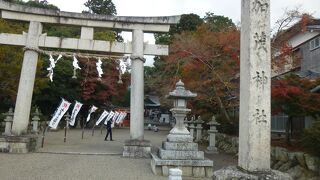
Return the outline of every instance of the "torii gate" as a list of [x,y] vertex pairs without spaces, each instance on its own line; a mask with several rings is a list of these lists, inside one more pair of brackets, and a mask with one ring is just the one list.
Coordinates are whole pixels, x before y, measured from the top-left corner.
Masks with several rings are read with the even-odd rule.
[[[0,44],[22,46],[26,47],[24,55],[15,109],[12,130],[13,135],[21,135],[26,133],[29,119],[34,84],[38,57],[38,52],[36,51],[39,47],[78,50],[84,50],[88,52],[94,52],[124,54],[131,54],[132,65],[131,76],[131,95],[130,110],[131,114],[130,133],[130,140],[126,141],[123,154],[125,156],[146,156],[150,150],[150,142],[144,140],[144,118],[143,114],[144,108],[144,55],[168,55],[168,46],[164,45],[156,45],[144,44],[144,32],[168,32],[171,24],[176,24],[179,20],[181,16],[149,17],[128,17],[100,15],[83,14],[29,7],[10,3],[0,0],[0,4],[1,18],[6,19],[24,21],[30,22],[28,33],[24,34],[14,34],[0,33]],[[81,27],[81,35],[80,39],[70,38],[52,37],[42,33],[42,23],[69,25]],[[117,29],[127,31],[132,31],[132,43],[111,42],[98,40],[93,40],[94,28],[104,28]]]

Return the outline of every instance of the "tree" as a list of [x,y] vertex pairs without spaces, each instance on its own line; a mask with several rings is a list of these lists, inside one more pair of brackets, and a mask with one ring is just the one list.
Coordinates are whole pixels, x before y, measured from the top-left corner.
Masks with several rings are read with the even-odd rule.
[[175,34],[179,34],[186,31],[195,31],[199,25],[200,26],[204,21],[197,15],[192,13],[190,14],[182,14],[179,23],[176,25],[172,25],[168,33],[155,33],[155,38],[156,44],[170,44],[174,35]]
[[208,25],[210,30],[214,32],[220,32],[229,31],[231,29],[235,29],[236,27],[235,25],[230,18],[224,16],[214,15],[214,13],[208,12],[207,12],[204,18],[203,18],[205,23]]
[[320,79],[316,80],[316,81],[298,77],[297,75],[290,75],[280,80],[274,80],[272,83],[272,110],[274,115],[280,112],[285,113],[288,117],[286,132],[286,140],[288,144],[291,144],[290,139],[290,135],[289,133],[292,126],[292,121],[293,117],[297,117],[310,116],[317,118],[320,114],[320,93],[313,93],[309,91],[320,83]]
[[[165,102],[163,97],[172,89],[179,78],[183,80],[188,88],[198,93],[198,97],[190,104],[193,108],[194,112],[198,114],[218,111],[222,113],[227,121],[232,123],[226,109],[234,103],[229,100],[236,99],[237,95],[238,82],[236,76],[239,71],[239,49],[240,35],[239,31],[235,29],[224,32],[212,32],[207,24],[203,24],[194,31],[185,31],[180,34],[175,35],[170,46],[170,55],[167,57],[162,59],[159,73],[152,77],[157,79],[151,83],[154,88],[152,89],[162,95],[162,104]],[[155,67],[159,66],[159,62],[155,62]]]
[[112,1],[113,0],[88,0],[84,5],[90,10],[88,11],[83,11],[86,12],[94,14],[100,14],[111,15],[115,15],[117,14],[115,5],[114,4]]
[[125,81],[121,84],[118,83],[119,77],[117,67],[117,63],[111,60],[104,61],[102,66],[104,73],[99,80],[98,74],[96,68],[96,59],[92,58],[78,58],[83,67],[81,70],[82,72],[81,91],[81,95],[83,99],[86,103],[98,105],[102,105],[106,103],[110,103],[107,105],[111,105],[111,102],[115,99],[124,101],[124,95],[127,90],[126,88],[128,84],[127,74],[122,81]]
[[[97,14],[102,15],[110,15],[114,16],[117,15],[116,7],[112,1],[113,0],[88,0],[84,5],[90,10],[88,11],[84,10],[83,13]],[[114,31],[112,31],[101,28],[97,28],[95,29],[95,33],[94,35],[96,40],[105,40],[112,41],[116,40],[119,42],[123,42],[123,38],[120,33],[122,32],[118,30]]]

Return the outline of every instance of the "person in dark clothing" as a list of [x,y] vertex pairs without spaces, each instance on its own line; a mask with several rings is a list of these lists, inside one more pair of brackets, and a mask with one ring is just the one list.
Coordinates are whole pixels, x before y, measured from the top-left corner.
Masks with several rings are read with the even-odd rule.
[[105,139],[106,142],[109,134],[110,134],[110,141],[113,141],[112,136],[112,129],[111,124],[112,126],[112,120],[109,120],[107,123],[107,133]]

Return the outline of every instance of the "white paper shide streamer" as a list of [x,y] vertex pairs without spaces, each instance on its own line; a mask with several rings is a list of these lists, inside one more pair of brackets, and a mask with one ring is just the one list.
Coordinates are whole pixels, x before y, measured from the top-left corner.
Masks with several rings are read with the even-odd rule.
[[90,108],[89,113],[87,117],[86,122],[89,122],[91,117],[91,114],[97,110],[98,108],[93,105],[93,106]]
[[97,126],[106,118],[109,113],[110,112],[108,112],[104,110],[100,117],[99,118],[96,123],[96,127]]
[[61,53],[55,61],[53,57],[50,53],[49,57],[50,65],[47,69],[49,72],[47,76],[49,77],[51,82],[53,81],[53,75],[54,71],[53,71],[55,67],[55,65],[58,61],[58,59],[59,61],[62,57]]
[[72,126],[74,126],[76,118],[76,117],[78,114],[83,104],[77,101],[76,102],[72,111],[71,117],[70,119],[70,123],[68,123]]
[[113,117],[115,113],[112,111],[110,111],[109,114],[106,119],[104,123],[106,126],[107,124],[107,122]]
[[81,69],[78,64],[78,61],[76,57],[74,55],[73,57],[73,63],[72,63],[74,68],[73,73],[73,77],[71,77],[75,79],[76,77],[77,79],[76,75],[76,71],[77,69]]
[[62,98],[62,100],[59,106],[55,112],[53,116],[50,121],[49,126],[50,127],[54,129],[56,129],[60,121],[63,116],[67,111],[69,108],[71,103],[70,103]]
[[99,78],[101,78],[103,73],[103,71],[101,67],[102,63],[101,59],[99,57],[97,64],[96,62],[96,67],[98,74]]

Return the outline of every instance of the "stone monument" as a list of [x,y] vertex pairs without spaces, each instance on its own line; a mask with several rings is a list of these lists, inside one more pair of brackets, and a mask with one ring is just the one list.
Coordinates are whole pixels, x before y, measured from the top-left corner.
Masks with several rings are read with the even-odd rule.
[[240,114],[239,137],[239,152],[238,167],[230,167],[223,169],[214,172],[213,179],[221,180],[228,179],[279,179],[284,180],[291,179],[289,175],[284,174],[278,171],[272,171],[270,167],[270,128],[271,120],[270,115],[271,103],[270,105],[271,95],[270,91],[271,83],[271,67],[270,44],[270,0],[242,0],[241,15],[241,35],[240,80]]
[[202,138],[202,128],[203,130],[202,124],[205,122],[201,119],[201,115],[200,117],[199,115],[195,122],[196,126],[195,128],[196,130],[196,138],[195,142],[200,142]]
[[192,110],[186,108],[186,100],[195,97],[197,95],[185,89],[184,84],[180,79],[176,84],[176,88],[174,91],[170,92],[168,98],[173,99],[174,101],[174,106],[171,110],[176,120],[176,124],[175,125],[167,137],[167,141],[163,142],[163,146],[159,149],[158,154],[152,154],[151,166],[154,174],[160,175],[167,176],[170,168],[178,168],[182,170],[183,176],[204,177],[211,177],[213,170],[213,161],[204,158],[204,152],[198,150],[198,144],[193,142],[193,137],[190,136],[190,133],[185,126],[184,119],[187,113]]
[[4,113],[2,114],[7,117],[4,119],[5,123],[5,132],[1,134],[4,135],[11,135],[12,124],[13,120],[13,108],[9,108],[9,111],[6,113]]
[[32,125],[32,132],[34,133],[38,133],[39,131],[39,123],[40,119],[39,115],[40,117],[40,113],[37,107],[35,111],[33,114],[32,123],[31,121]]
[[218,129],[217,131],[216,126],[220,125],[216,120],[215,116],[212,116],[212,120],[207,124],[211,127],[210,128],[208,131],[209,135],[209,146],[207,148],[206,153],[212,154],[213,153],[218,153],[218,151],[215,145],[216,143],[216,133],[218,133]]

